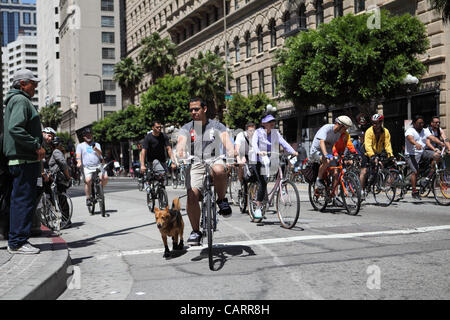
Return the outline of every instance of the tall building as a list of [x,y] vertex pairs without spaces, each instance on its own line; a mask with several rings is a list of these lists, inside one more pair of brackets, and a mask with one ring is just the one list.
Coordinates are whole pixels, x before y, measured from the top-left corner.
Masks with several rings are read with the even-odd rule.
[[20,33],[29,36],[36,36],[36,26],[37,22],[36,9],[36,4],[26,4],[21,1],[23,0],[0,0],[0,21],[2,33],[1,40],[1,46],[4,47],[9,43],[15,41]]
[[[19,37],[14,41],[8,44],[6,48],[3,48],[4,52],[2,57],[3,67],[3,95],[4,97],[13,84],[13,76],[18,70],[27,69],[33,72],[37,76],[39,76],[38,69],[38,53],[36,36],[25,36],[19,35]],[[39,91],[37,88],[35,96],[31,99],[33,104],[37,109],[40,106],[39,101]]]
[[[441,127],[449,129],[450,125],[450,102],[446,99],[449,88],[446,78],[450,71],[450,63],[446,56],[450,48],[450,25],[444,25],[440,17],[432,10],[428,0],[236,0],[203,0],[199,1],[177,0],[126,0],[126,17],[127,55],[134,58],[139,55],[141,39],[157,31],[164,37],[169,37],[177,45],[178,59],[177,73],[183,73],[192,57],[196,57],[199,51],[211,50],[226,58],[234,79],[230,84],[231,93],[254,94],[264,91],[270,98],[281,99],[277,89],[277,80],[274,74],[275,63],[273,59],[275,50],[282,47],[286,38],[309,29],[315,29],[320,23],[328,23],[335,17],[351,13],[356,14],[366,12],[373,6],[400,15],[406,13],[416,16],[425,24],[431,46],[423,57],[419,57],[428,68],[428,72],[420,80],[420,85],[412,90],[407,96],[400,96],[379,106],[386,118],[385,125],[396,136],[403,136],[404,121],[407,117],[409,104],[412,114],[423,113],[428,119],[433,114],[441,114]],[[332,120],[343,113],[342,108],[324,107],[314,107],[309,110],[302,123],[303,133],[297,134],[297,123],[298,119],[295,108],[291,104],[280,101],[278,116],[280,120],[280,128],[289,142],[293,142],[303,139],[311,141],[318,127]],[[148,88],[150,82],[148,74],[139,87],[138,96]],[[401,149],[402,139],[398,139],[398,143],[394,147],[398,153]],[[226,20],[227,32],[224,32],[224,15]],[[357,114],[359,109],[355,106],[352,111]]]
[[[69,131],[69,123],[72,130],[77,130],[103,118],[107,114],[120,110],[122,98],[120,88],[113,79],[114,65],[120,61],[121,52],[120,47],[120,11],[119,0],[97,0],[93,1],[77,0],[61,0],[59,4],[60,21],[59,40],[60,49],[61,87],[61,97],[69,97],[71,103],[70,107],[74,112],[73,122],[62,123],[61,127],[62,131]],[[90,92],[96,91],[105,90],[105,103],[101,105],[90,105]],[[70,108],[62,103],[64,113]]]

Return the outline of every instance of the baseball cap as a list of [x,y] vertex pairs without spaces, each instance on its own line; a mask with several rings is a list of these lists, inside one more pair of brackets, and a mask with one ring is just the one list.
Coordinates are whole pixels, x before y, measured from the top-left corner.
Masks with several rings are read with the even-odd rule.
[[271,121],[273,121],[276,119],[271,115],[270,114],[266,116],[260,121],[263,123],[267,123]]
[[13,78],[13,82],[21,80],[30,80],[35,82],[39,82],[40,80],[39,78],[35,77],[31,70],[25,69],[21,69],[14,74]]

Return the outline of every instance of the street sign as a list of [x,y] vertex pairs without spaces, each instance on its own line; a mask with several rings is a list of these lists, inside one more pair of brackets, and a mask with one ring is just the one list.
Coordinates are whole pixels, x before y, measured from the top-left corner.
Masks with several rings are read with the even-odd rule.
[[105,103],[105,92],[103,89],[102,91],[98,91],[90,92],[90,104],[100,104]]

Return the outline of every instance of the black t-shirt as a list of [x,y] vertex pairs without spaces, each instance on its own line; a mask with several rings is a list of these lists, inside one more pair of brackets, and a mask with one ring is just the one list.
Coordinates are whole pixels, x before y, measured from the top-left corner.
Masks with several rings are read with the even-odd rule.
[[166,159],[166,147],[170,145],[168,136],[162,133],[158,136],[154,136],[151,132],[144,139],[143,147],[146,151],[147,161],[151,163],[155,159],[165,163]]

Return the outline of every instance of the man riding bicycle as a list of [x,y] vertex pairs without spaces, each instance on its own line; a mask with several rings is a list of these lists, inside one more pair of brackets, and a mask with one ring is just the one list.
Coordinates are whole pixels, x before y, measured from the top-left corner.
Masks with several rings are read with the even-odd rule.
[[[86,205],[89,206],[91,205],[91,188],[92,174],[100,167],[103,162],[102,150],[99,144],[93,141],[92,132],[90,128],[85,128],[82,133],[82,135],[84,142],[78,145],[76,149],[76,153],[77,167],[79,168],[83,167],[84,183],[85,183]],[[108,182],[108,177],[106,171],[99,177],[104,188]]]
[[439,139],[439,143],[427,140],[428,141],[427,145],[426,150],[431,150],[435,152],[438,152],[442,150],[442,148],[447,148],[447,152],[450,152],[450,142],[446,135],[444,130],[440,127],[440,118],[436,116],[432,118],[430,125],[426,130],[427,130],[438,139]]
[[[318,175],[315,185],[319,189],[324,189],[325,185],[323,179],[327,169],[332,164],[333,154],[333,147],[353,124],[351,119],[347,116],[342,115],[335,119],[335,124],[327,124],[321,127],[314,137],[310,151],[310,161],[320,163]],[[338,184],[337,173],[336,169],[333,175],[333,184]]]
[[262,204],[267,191],[267,185],[266,176],[268,175],[267,168],[270,164],[270,152],[280,152],[276,149],[281,144],[284,149],[290,154],[297,156],[298,154],[285,140],[281,135],[278,130],[274,130],[275,126],[275,118],[271,115],[267,115],[260,121],[263,127],[256,130],[252,138],[252,147],[250,152],[251,168],[256,177],[258,184],[258,189],[256,203],[257,207],[254,213],[254,218],[258,219],[262,218]]
[[238,178],[241,183],[244,183],[244,165],[249,163],[249,159],[250,141],[251,141],[256,128],[256,124],[250,122],[245,125],[245,131],[239,133],[236,137],[235,143],[235,147],[236,159],[239,166],[238,169]]
[[[389,130],[383,127],[384,116],[379,114],[374,114],[371,118],[372,126],[367,129],[364,136],[364,145],[362,149],[363,154],[362,157],[360,179],[362,190],[364,190],[366,181],[365,181],[368,170],[368,166],[371,165],[372,167],[376,165],[378,160],[376,155],[379,155],[385,151],[389,159],[393,157],[393,152],[391,144],[391,138]],[[364,199],[364,192],[362,196]]]
[[[191,223],[192,231],[187,242],[191,245],[200,245],[202,234],[200,231],[200,218],[201,214],[199,202],[202,194],[205,165],[201,162],[204,160],[218,157],[223,149],[220,145],[225,146],[228,158],[234,158],[234,148],[226,128],[221,122],[207,118],[207,106],[205,102],[199,98],[194,98],[190,100],[189,109],[192,119],[192,121],[184,125],[180,131],[177,144],[177,154],[180,159],[185,159],[188,153],[195,158],[186,173],[187,205],[186,209]],[[227,199],[225,198],[227,183],[227,174],[225,168],[225,164],[222,159],[218,159],[211,167],[213,180],[217,196],[217,204],[219,208],[219,214],[226,218],[231,216],[232,211]]]

